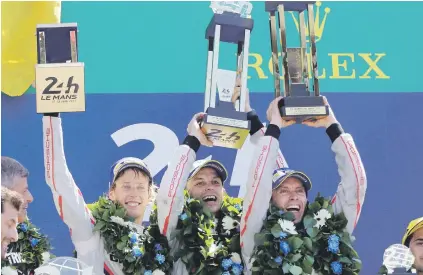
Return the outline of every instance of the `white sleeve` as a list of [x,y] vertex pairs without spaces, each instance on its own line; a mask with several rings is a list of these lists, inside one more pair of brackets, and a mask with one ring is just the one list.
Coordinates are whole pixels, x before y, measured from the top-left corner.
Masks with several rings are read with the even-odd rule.
[[344,133],[339,136],[332,144],[332,150],[335,154],[335,158],[338,168],[338,172],[340,176],[341,180],[338,186],[337,191],[332,201],[335,214],[343,212],[348,220],[347,230],[351,235],[359,219],[362,207],[364,202],[367,186],[367,176],[359,153],[351,135]]

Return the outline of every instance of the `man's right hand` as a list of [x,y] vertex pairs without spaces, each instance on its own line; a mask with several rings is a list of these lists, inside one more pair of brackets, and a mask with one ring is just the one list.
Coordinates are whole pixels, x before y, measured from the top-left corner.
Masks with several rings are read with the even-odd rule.
[[199,140],[201,144],[210,147],[214,146],[212,142],[208,140],[206,136],[201,129],[199,122],[204,117],[205,113],[198,113],[193,116],[193,117],[188,125],[187,130],[188,134],[195,137]]
[[292,125],[296,123],[296,121],[294,120],[289,120],[289,121],[282,119],[280,112],[279,105],[279,101],[283,99],[283,97],[278,97],[271,102],[266,112],[268,120],[270,121],[270,124],[274,124],[280,128],[284,128]]

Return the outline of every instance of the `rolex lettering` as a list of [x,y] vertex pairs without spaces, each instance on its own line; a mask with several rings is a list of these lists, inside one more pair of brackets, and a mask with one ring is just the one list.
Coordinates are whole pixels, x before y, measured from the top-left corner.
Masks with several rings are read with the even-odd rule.
[[[253,28],[253,20],[249,18],[252,8],[252,4],[247,1],[243,3],[227,1],[221,1],[219,2],[212,2],[211,7],[214,14],[206,30],[206,38],[208,41],[208,52],[204,110],[206,113],[200,124],[207,138],[216,146],[229,148],[240,149],[244,143],[249,134],[250,126],[245,109],[248,69],[248,61],[250,38],[250,34]],[[219,60],[219,47],[221,41],[227,43],[237,44],[236,73],[224,70],[219,70],[218,64]],[[234,106],[230,99],[235,88],[240,88],[240,96]],[[217,89],[219,89],[219,99],[216,104],[216,97]]]
[[37,25],[37,50],[38,63],[36,66],[36,97],[37,113],[85,112],[85,96],[84,63],[78,62],[77,23],[67,23],[65,24]]
[[[329,109],[324,103],[323,98],[320,94],[318,76],[316,43],[314,14],[313,9],[314,1],[298,2],[300,1],[267,1],[265,4],[265,9],[269,14],[269,19],[271,48],[272,64],[274,74],[274,89],[275,97],[281,96],[281,88],[280,77],[281,71],[279,67],[280,61],[278,56],[282,57],[283,87],[283,94],[284,98],[279,104],[281,115],[285,120],[294,120],[298,123],[309,120],[313,120],[325,117],[329,114]],[[287,39],[285,17],[285,12],[290,12],[294,18],[299,17],[298,23],[300,45],[297,47],[287,47]],[[311,70],[312,81],[309,78],[309,69],[307,57],[307,41],[310,46]],[[305,11],[307,11],[308,25],[305,24]],[[278,30],[280,32],[280,46],[278,41]],[[305,40],[308,33],[310,41]],[[282,53],[279,56],[278,45]],[[275,16],[278,15],[278,23]]]

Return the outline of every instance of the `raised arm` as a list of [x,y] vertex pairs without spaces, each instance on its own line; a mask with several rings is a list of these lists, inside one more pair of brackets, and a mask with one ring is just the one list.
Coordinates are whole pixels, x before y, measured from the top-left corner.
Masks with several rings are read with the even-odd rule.
[[[250,135],[246,141],[241,149],[237,152],[231,177],[231,182],[233,182],[240,186],[239,197],[244,197],[247,191],[246,190],[247,188],[246,183],[248,180],[248,173],[245,173],[246,170],[250,168],[253,157],[259,142],[260,138],[263,137],[266,131],[266,128],[263,124],[255,111],[250,107],[249,92],[247,88],[247,94],[245,106],[245,111],[248,112],[247,117],[250,122],[251,122]],[[283,168],[288,166],[287,162],[280,148],[278,148],[278,155],[276,160],[274,169]],[[238,98],[240,93],[240,89],[236,89],[232,97],[233,104]]]
[[196,159],[196,152],[199,147],[199,143],[194,136],[187,136],[184,141],[184,143],[177,148],[170,161],[167,169],[162,179],[156,200],[157,204],[158,222],[161,233],[169,239],[173,231],[177,227],[178,218],[182,211],[184,202],[184,191],[191,167]]
[[78,250],[78,243],[86,241],[93,235],[92,228],[94,221],[86,205],[81,192],[76,185],[70,172],[67,166],[64,150],[63,141],[63,134],[61,122],[61,118],[54,115],[45,115],[43,118],[43,143],[44,157],[45,177],[46,181],[52,192],[55,205],[60,216],[70,229],[73,241]]
[[[253,109],[252,111],[248,113],[248,117],[251,122],[250,141],[253,145],[257,146],[260,139],[262,137],[265,135],[266,129],[263,124]],[[275,169],[288,167],[287,161],[286,160],[280,148],[278,148],[278,155],[276,161]]]
[[202,119],[203,113],[199,113],[194,116],[188,126],[188,135],[185,139],[182,145],[178,147],[171,160],[161,182],[158,195],[156,199],[157,203],[158,221],[161,233],[166,236],[169,241],[173,231],[177,227],[178,218],[183,209],[184,199],[184,191],[190,171],[196,159],[196,154],[201,144],[207,145],[211,145],[210,141],[205,140],[205,137],[201,130],[197,120]]
[[313,127],[319,127],[326,128],[326,132],[333,143],[332,150],[335,154],[335,158],[338,168],[338,172],[341,179],[335,195],[332,200],[335,214],[343,212],[348,220],[347,230],[351,235],[358,221],[364,201],[367,187],[367,180],[366,173],[360,155],[350,134],[345,133],[325,98],[326,103],[329,107],[330,113],[328,117],[314,122],[304,122],[304,124]]
[[259,140],[257,144],[254,156],[251,163],[248,180],[246,184],[247,192],[244,202],[243,209],[243,214],[241,220],[241,248],[243,258],[248,270],[251,268],[250,259],[255,245],[254,240],[254,236],[261,231],[269,206],[272,194],[272,178],[274,170],[277,168],[275,164],[278,158],[280,129],[291,125],[295,122],[287,122],[282,120],[278,108],[278,101],[281,99],[279,98],[271,102],[268,112],[268,116],[270,123],[264,135]]
[[339,136],[333,141],[332,150],[335,154],[335,158],[338,168],[338,172],[340,176],[341,180],[338,186],[337,191],[332,200],[335,213],[343,212],[348,220],[347,230],[351,235],[356,226],[359,219],[367,188],[367,179],[365,170],[358,151],[351,135],[344,132],[339,124],[332,124],[327,130],[331,135],[332,137]]

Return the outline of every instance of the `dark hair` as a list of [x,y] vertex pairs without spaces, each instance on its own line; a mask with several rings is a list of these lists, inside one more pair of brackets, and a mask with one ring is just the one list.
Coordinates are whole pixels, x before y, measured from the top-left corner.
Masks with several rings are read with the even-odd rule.
[[14,179],[17,177],[27,178],[29,174],[28,170],[20,163],[16,160],[12,158],[3,156],[1,158],[1,185],[6,187],[8,188],[12,188],[14,183]]
[[23,204],[23,199],[20,194],[16,192],[11,190],[4,187],[1,187],[1,213],[4,213],[4,207],[5,203],[9,203],[18,211],[20,211],[20,209]]
[[410,247],[410,243],[412,238],[414,234],[415,233],[412,234],[406,238],[405,242],[404,243],[405,246],[409,248]]

